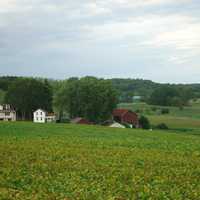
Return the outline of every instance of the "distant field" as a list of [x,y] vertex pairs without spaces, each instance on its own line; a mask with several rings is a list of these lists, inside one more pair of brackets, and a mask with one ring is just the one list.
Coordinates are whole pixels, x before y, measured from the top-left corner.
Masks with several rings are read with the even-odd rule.
[[85,126],[57,124],[38,124],[17,122],[19,123],[0,123],[0,199],[7,199],[24,200],[29,199],[34,200],[38,199],[45,200],[117,200],[162,199],[160,200],[171,199],[176,200],[189,199],[194,200],[199,199],[200,193],[200,135],[193,135],[193,132],[189,133],[181,133],[154,131],[147,131],[132,129],[117,129],[95,126]]
[[[164,108],[168,108],[170,112],[171,113],[167,114],[168,116],[181,117],[185,117],[197,119],[200,119],[200,105],[198,104],[193,104],[192,106],[184,107],[182,110],[177,107],[173,107],[155,106],[149,105],[145,103],[121,103],[123,104],[119,104],[119,107],[127,108],[135,111],[139,110],[140,111],[144,114],[151,115],[160,115],[160,110]],[[157,110],[154,110],[155,109]]]
[[[178,109],[180,108],[174,107],[170,107],[154,106],[148,105],[145,103],[137,103],[135,104],[131,103],[127,103],[119,104],[119,107],[124,108],[130,109],[134,111],[139,111],[140,113],[139,114],[148,116],[148,117],[153,125],[156,125],[160,123],[164,123],[168,125],[171,128],[200,128],[200,104],[197,102],[188,107],[184,107],[183,110]],[[160,111],[164,108],[168,108],[169,110],[169,114],[161,114]]]

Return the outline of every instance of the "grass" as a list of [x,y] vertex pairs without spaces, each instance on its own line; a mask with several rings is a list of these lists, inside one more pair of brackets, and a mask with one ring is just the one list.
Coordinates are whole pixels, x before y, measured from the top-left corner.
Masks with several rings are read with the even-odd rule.
[[160,115],[160,110],[164,108],[168,108],[170,112],[171,113],[167,114],[165,115],[176,117],[182,117],[196,119],[200,119],[200,105],[195,103],[190,106],[185,107],[182,109],[181,109],[177,107],[161,106],[157,106],[149,105],[145,103],[121,103],[123,104],[119,104],[119,107],[130,109],[134,111],[140,110],[139,111],[142,113],[148,115]]
[[159,131],[147,131],[132,129],[118,129],[95,126],[84,126],[61,124],[38,124],[18,122],[19,123],[0,123],[0,199],[33,200],[39,199],[43,200],[109,200],[168,199],[198,199],[200,195],[200,135],[195,135],[188,133],[163,132]]
[[[194,103],[190,106],[186,107],[182,110],[176,107],[171,107],[155,106],[149,105],[145,103],[127,103],[119,104],[119,107],[124,108],[126,108],[135,111],[140,111],[139,115],[146,115],[149,119],[152,125],[157,125],[161,123],[164,123],[170,127],[168,128],[175,129],[173,128],[180,129],[193,129],[200,128],[200,104],[196,102],[197,103]],[[160,114],[160,110],[164,108],[168,108],[170,112],[168,113],[170,114]]]

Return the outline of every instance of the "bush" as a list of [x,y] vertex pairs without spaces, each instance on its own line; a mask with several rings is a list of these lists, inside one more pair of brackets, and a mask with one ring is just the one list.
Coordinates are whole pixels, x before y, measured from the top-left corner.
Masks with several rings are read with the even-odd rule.
[[168,130],[169,129],[167,125],[164,123],[160,123],[162,124],[158,124],[156,127],[157,129]]
[[151,110],[155,112],[157,111],[157,107],[151,107]]
[[123,126],[125,126],[125,128],[131,128],[130,124],[126,123],[122,123]]
[[147,117],[143,116],[141,116],[139,120],[140,127],[144,129],[150,129],[151,128],[150,123]]
[[134,125],[132,125],[132,128],[135,129],[137,127]]
[[142,113],[143,112],[139,109],[138,109],[134,112],[138,113]]
[[168,108],[165,108],[161,109],[161,114],[169,114],[170,110]]

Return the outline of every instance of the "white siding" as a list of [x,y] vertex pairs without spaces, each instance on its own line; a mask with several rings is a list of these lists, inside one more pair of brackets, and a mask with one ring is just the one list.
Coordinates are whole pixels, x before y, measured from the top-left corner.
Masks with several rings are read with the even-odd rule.
[[16,113],[13,111],[0,111],[0,120],[3,121],[16,121]]
[[36,123],[45,123],[46,121],[46,112],[40,109],[39,109],[35,111],[33,115],[33,121]]

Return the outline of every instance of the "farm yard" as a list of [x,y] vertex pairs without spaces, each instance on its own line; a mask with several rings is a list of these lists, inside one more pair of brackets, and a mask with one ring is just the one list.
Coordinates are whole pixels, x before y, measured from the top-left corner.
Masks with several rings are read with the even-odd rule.
[[27,122],[20,122],[6,123],[2,122],[0,125],[0,199],[14,199],[19,200],[23,199],[66,200],[104,200],[165,199],[177,199],[175,200],[190,199],[192,200],[199,199],[200,193],[200,134],[197,129],[188,133],[172,131],[147,131],[136,129],[119,129],[96,126],[61,124],[35,124]]

